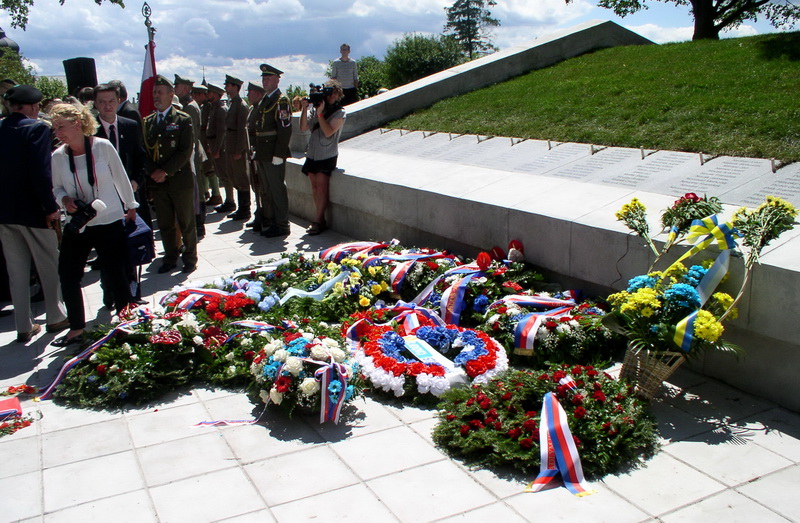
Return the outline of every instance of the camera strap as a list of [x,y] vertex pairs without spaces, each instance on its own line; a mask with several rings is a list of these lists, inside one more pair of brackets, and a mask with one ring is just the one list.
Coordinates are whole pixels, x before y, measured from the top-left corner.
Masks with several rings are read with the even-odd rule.
[[[89,184],[92,189],[92,197],[94,197],[94,186],[95,182],[94,165],[90,138],[85,135],[85,154],[87,165],[87,176]],[[67,145],[67,152],[70,169],[74,176],[76,184],[76,190],[80,185],[78,178],[76,166],[72,149]],[[81,188],[81,192],[83,192],[82,187]]]

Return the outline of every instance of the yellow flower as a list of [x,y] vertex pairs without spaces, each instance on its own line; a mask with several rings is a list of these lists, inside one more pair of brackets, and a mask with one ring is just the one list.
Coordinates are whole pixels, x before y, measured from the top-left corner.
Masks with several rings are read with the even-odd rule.
[[378,270],[377,267],[373,266],[368,267],[368,271],[371,276],[375,276]]
[[338,265],[337,264],[333,262],[329,262],[328,266],[327,264],[327,268],[329,271],[333,271],[338,269]]
[[367,307],[371,304],[370,299],[362,295],[359,301],[359,305],[363,307]]
[[[734,300],[728,293],[718,292],[712,295],[712,299],[715,301],[722,311],[726,310],[732,305]],[[733,308],[728,316],[730,319],[734,319],[738,317],[738,308]]]
[[380,285],[381,285],[382,290],[385,291],[389,290],[390,287],[386,281],[382,281]]
[[630,295],[629,299],[620,307],[620,312],[629,314],[638,312],[643,316],[648,317],[652,316],[661,306],[661,301],[658,299],[656,290],[649,288],[640,288]]
[[370,291],[371,291],[373,295],[377,295],[381,293],[382,289],[382,288],[379,284],[375,284],[371,286]]
[[722,325],[711,312],[701,309],[698,314],[694,324],[694,335],[699,339],[707,341],[712,343],[717,341],[723,333],[724,329]]

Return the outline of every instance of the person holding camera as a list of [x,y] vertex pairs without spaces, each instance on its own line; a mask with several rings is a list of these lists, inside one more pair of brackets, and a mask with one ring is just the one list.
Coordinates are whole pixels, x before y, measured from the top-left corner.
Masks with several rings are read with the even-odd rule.
[[[316,212],[315,219],[306,231],[308,235],[318,235],[327,228],[325,214],[329,201],[329,185],[330,177],[337,164],[339,140],[346,116],[345,111],[340,102],[343,97],[343,88],[337,80],[329,80],[317,91],[311,93],[309,98],[301,101],[300,131],[312,129],[306,153],[306,160],[302,170],[310,180]],[[309,113],[308,108],[310,104],[314,107]]]
[[125,273],[127,250],[123,219],[134,222],[138,205],[124,167],[114,147],[108,140],[93,136],[99,124],[87,107],[68,104],[58,104],[51,109],[50,115],[54,134],[64,144],[52,154],[53,194],[68,214],[61,245],[58,268],[70,329],[66,335],[53,342],[54,346],[63,347],[84,342],[85,315],[80,282],[92,247],[96,250],[101,268],[109,284],[117,313],[131,302],[130,287]]

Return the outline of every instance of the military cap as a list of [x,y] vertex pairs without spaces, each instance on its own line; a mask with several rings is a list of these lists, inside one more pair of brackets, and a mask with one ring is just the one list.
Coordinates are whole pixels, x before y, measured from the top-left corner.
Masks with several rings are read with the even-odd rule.
[[265,93],[265,89],[260,85],[258,85],[252,82],[249,82],[247,87],[248,91],[257,91],[263,93]]
[[241,87],[243,83],[243,81],[235,77],[229,76],[231,75],[226,75],[224,84],[232,84]]
[[172,82],[170,82],[170,80],[165,77],[161,75],[157,75],[155,80],[155,84],[153,85],[161,85],[170,87],[170,89],[174,89]]
[[195,93],[206,93],[208,92],[208,88],[204,85],[200,84],[202,85],[196,85],[192,87],[192,92]]
[[0,83],[0,94],[4,93],[9,89],[17,85],[17,82],[11,79],[6,79],[1,82]]
[[181,77],[179,75],[175,74],[174,84],[177,85],[181,85],[181,84],[190,86],[191,87],[193,86],[194,82],[193,80]]
[[8,102],[21,105],[34,104],[39,102],[42,100],[43,96],[42,92],[34,87],[29,85],[17,85],[7,90],[3,96]]
[[225,94],[225,90],[220,87],[210,83],[207,86],[208,92],[217,94],[221,95]]
[[267,76],[276,75],[280,76],[284,72],[276,68],[265,63],[260,65],[260,69],[262,72],[262,76]]

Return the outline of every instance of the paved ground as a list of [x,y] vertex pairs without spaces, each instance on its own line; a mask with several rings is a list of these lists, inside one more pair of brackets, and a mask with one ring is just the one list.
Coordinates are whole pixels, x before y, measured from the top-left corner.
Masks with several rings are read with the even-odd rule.
[[[49,402],[24,402],[26,412],[42,419],[0,442],[0,521],[69,521],[160,522],[345,520],[373,522],[392,521],[593,521],[633,522],[642,521],[800,521],[800,498],[793,491],[800,481],[800,416],[687,370],[680,370],[663,398],[652,405],[663,436],[664,449],[642,469],[591,483],[599,494],[576,499],[563,488],[532,495],[520,492],[530,478],[471,470],[435,449],[430,438],[435,412],[366,399],[357,401],[347,424],[320,426],[315,419],[299,417],[288,420],[276,413],[262,426],[193,428],[195,422],[211,419],[240,419],[252,416],[255,408],[240,392],[194,388],[181,391],[154,405],[120,412],[97,412],[63,408]],[[347,239],[331,231],[317,237],[303,237],[304,223],[295,223],[287,240],[267,240],[241,230],[241,224],[209,215],[208,235],[201,243],[199,269],[190,279],[208,280],[247,264],[289,250],[313,251]],[[0,388],[23,383],[46,386],[64,361],[60,351],[47,345],[55,336],[43,334],[26,346],[16,344],[12,318],[0,318]],[[96,272],[86,273],[87,316],[106,323],[109,313],[102,311]],[[148,296],[158,296],[185,277],[145,274],[144,290]]]

